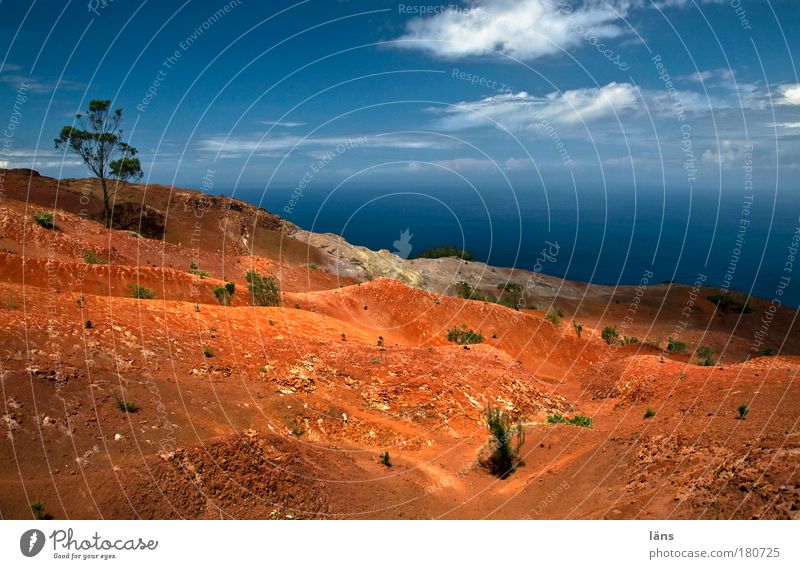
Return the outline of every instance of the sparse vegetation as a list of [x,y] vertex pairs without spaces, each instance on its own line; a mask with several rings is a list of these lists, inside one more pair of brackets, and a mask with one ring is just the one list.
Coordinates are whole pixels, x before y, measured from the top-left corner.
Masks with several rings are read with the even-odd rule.
[[134,401],[125,399],[123,396],[116,396],[116,404],[119,410],[128,413],[134,413],[138,411],[139,407]]
[[388,468],[390,468],[392,465],[389,453],[388,451],[385,451],[379,455],[379,457],[381,464],[382,464]]
[[233,295],[235,291],[235,284],[231,282],[227,282],[224,286],[216,287],[213,291],[216,298],[221,305],[226,306],[230,306]]
[[212,348],[208,346],[204,346],[203,351],[203,353],[206,358],[210,358],[214,357],[215,354],[213,349]]
[[191,260],[188,273],[199,276],[202,278],[210,277],[212,275],[205,271],[199,269],[199,265],[195,260]]
[[34,221],[44,228],[49,229],[54,229],[55,227],[54,214],[51,212],[46,212],[37,212],[33,217]]
[[485,408],[485,419],[491,438],[490,443],[491,453],[485,463],[491,473],[501,478],[507,478],[520,463],[519,454],[525,440],[525,433],[521,422],[513,425],[507,413],[489,405]]
[[85,323],[85,328],[88,329],[92,329],[93,327],[92,321],[90,320],[86,320]]
[[381,336],[379,336],[377,342],[377,346],[379,347],[383,347],[384,343],[384,338]]
[[456,343],[460,345],[475,344],[479,344],[484,342],[484,338],[481,334],[470,329],[464,325],[460,325],[448,330],[448,336],[447,334],[448,341]]
[[312,262],[307,264],[307,268],[311,269],[312,270],[319,270],[319,266],[316,263]]
[[547,422],[550,424],[564,424],[582,427],[585,428],[592,428],[592,418],[587,416],[577,415],[570,418],[567,417],[558,413],[548,414]]
[[562,317],[556,309],[550,308],[545,315],[545,319],[553,324],[557,327],[561,327]]
[[470,300],[493,303],[517,310],[522,306],[523,298],[523,286],[516,283],[507,283],[496,286],[500,292],[498,296],[493,296],[482,289],[462,280],[456,284],[456,293],[458,297]]
[[710,347],[706,346],[701,346],[697,348],[695,354],[698,359],[698,365],[705,366],[711,366],[715,365],[713,358],[713,351]]
[[762,351],[762,355],[765,356],[772,356],[775,354],[775,350],[769,346]]
[[747,415],[749,411],[749,408],[747,404],[743,403],[742,403],[738,406],[737,410],[738,414],[738,419],[740,420],[744,420]]
[[256,306],[276,306],[280,305],[281,300],[279,287],[276,279],[271,276],[262,276],[255,270],[252,269],[246,272],[245,278],[248,283],[248,288],[251,295],[252,304]]
[[707,299],[716,305],[719,310],[723,312],[744,313],[748,313],[752,312],[752,308],[747,298],[742,295],[725,292],[708,296]]
[[619,339],[619,334],[615,327],[609,326],[605,326],[601,333],[601,338],[609,345],[617,343]]
[[418,257],[421,258],[435,259],[445,257],[457,257],[467,261],[473,261],[474,257],[471,253],[465,250],[456,248],[454,245],[446,245],[427,249],[421,252]]
[[656,416],[656,411],[651,408],[648,407],[644,414],[644,419],[649,419],[655,416]]
[[154,299],[155,295],[154,291],[146,287],[131,283],[127,286],[131,291],[131,297],[139,299]]
[[33,515],[36,520],[51,520],[53,517],[45,512],[45,506],[43,502],[38,500],[30,503],[30,508]]
[[638,338],[636,337],[631,337],[623,336],[623,343],[627,345],[634,345],[638,344]]
[[84,261],[88,264],[108,264],[108,261],[99,257],[98,253],[91,249],[84,249],[83,252],[83,257]]
[[682,353],[687,352],[688,348],[687,344],[681,341],[671,338],[670,337],[668,341],[667,348],[668,352],[675,354],[676,353]]
[[580,338],[582,334],[583,329],[583,325],[580,323],[573,321],[573,327],[575,330],[577,337]]
[[461,298],[472,300],[486,301],[488,296],[480,289],[471,285],[465,281],[460,281],[457,285],[457,295]]
[[509,282],[497,285],[497,289],[501,292],[500,293],[496,300],[496,303],[518,311],[522,303],[523,295],[523,288],[521,284]]

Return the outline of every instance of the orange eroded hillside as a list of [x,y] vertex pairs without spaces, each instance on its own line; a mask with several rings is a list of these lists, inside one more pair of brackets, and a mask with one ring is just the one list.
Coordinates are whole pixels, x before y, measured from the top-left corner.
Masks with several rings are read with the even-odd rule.
[[[0,202],[0,349],[5,436],[0,444],[0,514],[4,518],[29,518],[31,502],[41,501],[54,518],[701,518],[797,518],[800,495],[800,388],[800,340],[793,310],[782,308],[775,315],[764,342],[779,355],[761,356],[750,349],[767,304],[754,299],[751,313],[723,312],[706,298],[712,290],[655,283],[645,291],[624,334],[638,341],[609,346],[600,336],[602,328],[624,323],[635,289],[572,284],[551,304],[562,311],[560,325],[546,319],[546,308],[518,310],[412,286],[375,271],[382,267],[424,279],[425,266],[385,256],[365,275],[329,251],[290,236],[287,222],[243,202],[162,186],[129,186],[119,195],[120,216],[111,232],[98,223],[97,187],[89,180],[54,180],[21,170],[6,172],[7,195]],[[482,462],[488,438],[483,412],[490,403],[524,426],[523,463],[506,479],[491,475]],[[275,277],[280,286],[280,306],[251,306],[245,275],[250,269]],[[459,327],[480,333],[484,342],[465,346],[447,340],[449,331]],[[591,417],[591,428],[547,422],[554,415]],[[700,344],[712,348],[714,365],[701,366],[692,354]],[[686,352],[666,349],[684,319]],[[34,222],[34,213],[56,207],[54,229]],[[214,292],[227,282],[235,286],[228,306]],[[132,298],[135,285],[150,290],[153,298]],[[691,294],[697,299],[688,320],[681,315]],[[737,407],[747,403],[746,418],[739,419]],[[391,467],[378,457],[388,451]]]

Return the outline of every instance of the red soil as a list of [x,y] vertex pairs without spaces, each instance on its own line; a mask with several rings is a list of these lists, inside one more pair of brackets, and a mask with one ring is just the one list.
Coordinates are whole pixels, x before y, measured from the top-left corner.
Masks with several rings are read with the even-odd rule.
[[[283,235],[283,220],[240,202],[159,186],[124,188],[118,203],[146,205],[149,218],[164,217],[161,239],[142,238],[122,230],[108,231],[90,217],[100,213],[94,184],[81,180],[59,182],[24,171],[8,171],[0,211],[0,357],[5,435],[0,443],[0,517],[30,518],[30,502],[43,501],[47,513],[57,518],[330,518],[797,518],[800,495],[800,388],[800,340],[791,310],[779,309],[764,344],[779,349],[782,355],[745,360],[767,304],[756,300],[753,313],[718,315],[703,289],[681,338],[693,348],[702,343],[726,354],[723,364],[703,368],[687,355],[666,352],[691,289],[676,285],[648,287],[625,334],[639,338],[636,345],[610,347],[598,337],[603,326],[623,323],[634,289],[621,286],[609,300],[589,287],[583,300],[557,302],[566,314],[560,327],[548,322],[540,310],[516,311],[493,304],[439,296],[386,279],[360,283],[330,273],[323,254]],[[491,402],[525,424],[524,463],[506,480],[492,476],[477,460],[488,439],[482,411]],[[283,305],[269,308],[248,306],[245,273],[250,267],[280,279]],[[482,333],[485,343],[464,347],[447,341],[447,331],[460,324]],[[546,422],[554,414],[592,416],[592,429]],[[32,214],[56,203],[56,230],[33,223]],[[220,306],[212,290],[228,281],[236,283],[232,306]],[[130,284],[151,288],[155,299],[130,299]],[[200,239],[194,239],[197,204],[204,204]],[[736,415],[740,402],[750,406],[744,421]],[[86,264],[87,249],[106,264]],[[189,274],[192,259],[208,276]],[[121,411],[119,401],[135,403],[136,412]],[[391,468],[378,460],[384,450],[390,452]],[[79,197],[89,187],[88,214]],[[585,325],[579,338],[571,322]]]

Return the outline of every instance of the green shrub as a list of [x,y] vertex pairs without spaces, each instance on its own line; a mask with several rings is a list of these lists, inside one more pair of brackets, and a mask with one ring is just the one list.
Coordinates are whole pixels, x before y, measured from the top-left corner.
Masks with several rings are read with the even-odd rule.
[[769,347],[767,348],[766,348],[762,351],[762,355],[767,356],[772,356],[775,354],[775,350],[773,348]]
[[752,312],[752,308],[749,302],[749,300],[742,295],[729,293],[728,292],[708,296],[707,299],[713,303],[723,312],[744,313],[748,313]]
[[391,467],[392,466],[390,456],[388,451],[385,451],[379,455],[380,463],[387,467]]
[[547,422],[550,424],[564,424],[588,428],[592,428],[592,418],[587,416],[577,415],[570,418],[567,417],[558,413],[548,414]]
[[491,437],[490,442],[491,453],[485,463],[491,473],[501,478],[506,478],[513,472],[520,463],[519,454],[525,440],[525,434],[521,422],[513,426],[507,413],[488,405],[485,410],[485,420]]
[[634,345],[638,344],[638,338],[636,337],[631,337],[623,336],[623,343],[627,345]]
[[198,263],[194,260],[190,260],[189,273],[195,275],[202,277],[200,278],[211,277],[210,273],[199,269]]
[[137,284],[129,284],[128,287],[131,291],[131,297],[141,299],[154,299],[155,295],[154,291],[148,288],[141,286]]
[[38,212],[34,214],[33,219],[41,226],[48,229],[55,229],[54,214],[51,212],[42,211],[44,212]]
[[316,263],[312,262],[310,263],[308,263],[307,268],[308,268],[312,270],[318,270],[319,268],[319,267]]
[[749,411],[749,407],[745,403],[741,403],[738,407],[737,409],[738,413],[738,419],[740,420],[744,420]]
[[108,261],[103,259],[98,256],[97,252],[91,249],[83,249],[83,255],[84,261],[88,264],[108,264]]
[[248,283],[248,289],[251,295],[252,304],[256,306],[279,306],[281,301],[279,286],[276,279],[271,276],[262,276],[255,270],[250,270],[246,273],[245,278]]
[[498,304],[517,310],[519,310],[522,303],[523,293],[523,286],[517,283],[505,283],[497,285],[497,289],[501,292],[495,301]]
[[93,327],[92,321],[90,320],[86,320],[85,323],[85,328],[88,329],[92,329]]
[[655,416],[656,416],[656,411],[651,408],[647,408],[647,409],[644,414],[644,419],[649,419]]
[[568,420],[567,423],[568,424],[585,428],[590,429],[592,428],[592,418],[588,416],[577,415]]
[[460,298],[471,300],[487,301],[487,297],[481,289],[474,287],[465,281],[460,281],[457,285],[457,293]]
[[377,342],[377,346],[379,347],[383,347],[384,343],[384,338],[381,336],[379,336]]
[[562,326],[561,325],[562,317],[556,309],[550,308],[545,315],[545,319],[553,324],[558,327]]
[[36,500],[30,504],[30,508],[33,515],[36,520],[49,520],[53,517],[45,512],[45,506],[43,502]]
[[671,353],[683,353],[687,351],[688,347],[686,343],[670,338],[668,341],[667,350]]
[[220,304],[224,306],[229,306],[231,302],[232,297],[235,291],[235,284],[231,282],[227,282],[224,286],[215,287],[213,291],[215,296]]
[[583,329],[583,325],[579,323],[573,321],[573,326],[575,330],[577,337],[580,338],[582,334]]
[[119,410],[123,411],[127,413],[133,413],[137,412],[139,408],[137,404],[131,400],[127,400],[120,396],[116,397],[116,404]]
[[617,343],[619,339],[619,334],[615,327],[609,326],[605,326],[601,333],[601,338],[609,345]]
[[707,346],[701,346],[697,348],[695,353],[699,361],[698,364],[704,366],[711,366],[715,365],[713,358],[713,352],[711,348]]
[[215,354],[213,349],[212,348],[208,346],[204,346],[203,351],[204,357],[209,358],[214,357]]
[[435,259],[445,257],[457,257],[467,261],[473,261],[474,257],[471,253],[465,250],[456,248],[454,245],[447,245],[427,249],[421,252],[418,257],[421,258]]
[[456,343],[460,345],[473,344],[479,344],[484,342],[484,338],[481,334],[470,329],[463,325],[459,325],[449,330],[447,335],[448,341]]

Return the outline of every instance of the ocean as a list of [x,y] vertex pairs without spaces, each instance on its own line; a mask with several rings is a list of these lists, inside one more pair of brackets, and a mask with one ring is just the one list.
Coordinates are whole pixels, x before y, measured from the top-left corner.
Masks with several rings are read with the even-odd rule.
[[[378,190],[367,188],[309,189],[289,206],[293,188],[238,188],[234,196],[265,208],[310,231],[338,233],[354,244],[415,255],[429,247],[450,244],[469,250],[476,259],[497,266],[523,268],[568,279],[606,285],[639,284],[647,274],[650,282],[673,281],[690,284],[703,275],[707,286],[723,287],[795,307],[800,306],[800,260],[795,259],[800,241],[800,201],[790,193],[761,193],[751,198],[741,192],[677,189],[665,193],[657,190],[620,191],[562,190],[515,192],[508,190],[483,191],[445,188],[427,189]],[[407,229],[410,239],[400,236]]]

